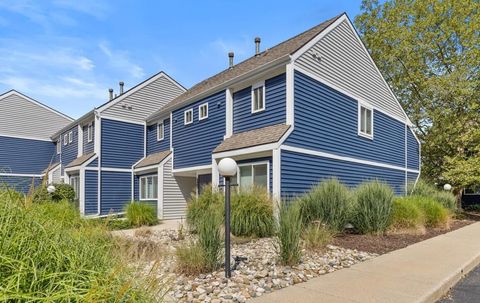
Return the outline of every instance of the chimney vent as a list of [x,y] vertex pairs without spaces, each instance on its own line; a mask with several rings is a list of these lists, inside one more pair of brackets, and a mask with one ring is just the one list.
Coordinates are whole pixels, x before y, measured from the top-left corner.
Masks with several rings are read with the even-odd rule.
[[256,37],[254,41],[255,43],[255,56],[258,56],[260,53],[260,43],[261,41],[260,37]]
[[229,61],[229,68],[233,68],[234,63],[233,59],[234,61],[234,52],[230,52],[228,53]]
[[111,87],[109,90],[109,100],[112,100],[113,98],[113,90]]
[[119,82],[120,90],[119,95],[122,95],[124,92],[124,82],[122,81]]

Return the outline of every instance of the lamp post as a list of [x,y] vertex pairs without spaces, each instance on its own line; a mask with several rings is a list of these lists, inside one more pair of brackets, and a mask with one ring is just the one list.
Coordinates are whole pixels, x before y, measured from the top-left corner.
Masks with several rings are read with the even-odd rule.
[[47,188],[47,192],[51,194],[53,194],[56,190],[55,186],[53,185],[49,185]]
[[452,187],[451,185],[447,183],[447,185],[446,183],[443,187],[445,191],[449,191],[453,188]]
[[230,178],[236,175],[237,171],[237,164],[233,159],[229,158],[224,158],[219,162],[218,166],[219,174],[225,178],[225,278],[231,278],[230,259],[231,259],[230,252],[230,185]]

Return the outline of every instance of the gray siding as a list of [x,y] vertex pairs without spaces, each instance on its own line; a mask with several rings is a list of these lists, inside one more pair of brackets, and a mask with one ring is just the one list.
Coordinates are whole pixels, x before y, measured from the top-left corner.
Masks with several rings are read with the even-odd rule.
[[180,177],[172,175],[172,161],[170,158],[164,165],[164,188],[163,195],[164,199],[163,204],[163,214],[164,219],[174,219],[185,218],[187,203],[195,189],[196,183],[196,179],[192,177]]
[[[103,114],[114,117],[143,122],[147,117],[167,103],[182,93],[184,90],[164,76],[160,76],[155,80],[144,87],[140,89],[103,111]],[[131,106],[131,110],[127,107]]]
[[[355,35],[346,20],[330,32],[296,61],[296,65],[337,86],[355,96],[362,98],[382,110],[401,119],[407,119],[400,106],[391,93],[388,87],[383,80],[381,75],[377,70]],[[320,62],[314,58],[315,53],[321,56]]]
[[54,112],[28,100],[20,95],[15,94],[5,97],[0,96],[0,104],[1,108],[0,115],[0,134],[8,136],[30,137],[43,140],[50,140],[51,135],[71,122],[71,121]]

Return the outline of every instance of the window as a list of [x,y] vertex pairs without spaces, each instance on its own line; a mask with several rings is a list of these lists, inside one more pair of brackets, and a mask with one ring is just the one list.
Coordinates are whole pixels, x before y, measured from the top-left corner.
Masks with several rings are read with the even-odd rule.
[[359,116],[358,121],[359,119],[358,131],[359,135],[372,139],[373,137],[373,118],[372,114],[373,114],[372,108],[369,108],[362,105],[359,105]]
[[268,170],[268,163],[259,163],[257,164],[239,165],[239,169],[237,178],[238,182],[240,188],[247,188],[253,185],[268,188],[269,183]]
[[184,123],[185,125],[190,124],[193,122],[193,109],[189,109],[184,112]]
[[252,86],[252,113],[260,112],[261,111],[265,110],[265,87],[263,82]]
[[68,136],[66,133],[63,138],[63,144],[66,146],[68,144],[68,140],[67,142],[68,138]]
[[157,124],[157,141],[160,141],[164,139],[164,122],[162,121]]
[[74,199],[77,200],[79,199],[80,185],[80,181],[79,176],[74,176],[70,177],[70,184],[74,190],[75,194],[75,195]]
[[56,150],[57,154],[60,154],[61,152],[61,143],[60,139],[58,139],[56,145]]
[[140,177],[140,200],[146,200],[157,199],[158,195],[157,189],[158,183],[158,178],[155,174],[150,176]]
[[88,142],[92,142],[93,138],[93,123],[89,123],[87,129],[87,140]]
[[73,133],[71,130],[68,135],[68,142],[71,143],[72,143],[73,139]]
[[199,120],[202,120],[208,118],[208,103],[206,103],[199,106]]

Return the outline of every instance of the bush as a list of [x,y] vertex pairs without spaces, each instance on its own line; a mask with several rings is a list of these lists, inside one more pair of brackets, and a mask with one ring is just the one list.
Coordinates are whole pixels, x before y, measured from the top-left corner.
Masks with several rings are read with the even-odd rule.
[[151,226],[157,224],[159,221],[156,214],[155,208],[151,205],[135,201],[133,201],[127,205],[125,209],[127,222],[132,226],[136,227],[145,226]]
[[203,215],[211,209],[220,213],[224,210],[224,198],[223,193],[217,190],[213,190],[211,186],[205,186],[203,189],[202,194],[197,196],[193,194],[191,200],[187,206],[187,214],[186,219],[189,229],[193,232],[197,231],[199,223],[202,219]]
[[449,211],[445,208],[439,203],[432,198],[426,197],[416,197],[418,205],[423,212],[425,216],[425,225],[428,227],[446,227],[448,223],[449,219]]
[[28,208],[4,195],[0,195],[0,257],[1,301],[16,302],[122,302],[130,301],[147,302],[154,300],[153,295],[145,291],[142,279],[126,267],[117,253],[113,239],[103,226],[82,219],[73,205],[66,202],[55,203],[47,202],[32,205]]
[[416,197],[412,196],[407,197],[399,198],[394,200],[391,221],[391,227],[395,229],[411,229],[420,228],[424,226],[425,222],[425,218],[424,214],[422,210],[419,206]]
[[304,196],[300,198],[298,202],[299,204],[302,220],[305,226],[314,221],[319,221],[326,225],[330,228],[338,231],[342,230],[348,222],[352,199],[349,190],[336,179],[330,179],[321,182],[321,183],[314,187]]
[[280,209],[279,225],[278,230],[278,239],[280,262],[286,265],[294,265],[299,263],[301,256],[301,243],[302,223],[302,219],[300,214],[300,210],[297,204],[289,206],[284,204]]
[[202,248],[198,244],[190,243],[176,248],[176,270],[181,273],[189,275],[195,275],[207,271],[205,264],[206,263]]
[[273,202],[270,198],[267,191],[263,188],[256,187],[255,186],[247,189],[243,189],[238,192],[233,193],[231,201],[231,231],[234,236],[249,237],[254,236],[259,237],[267,237],[273,234],[274,227]]
[[391,215],[394,193],[390,186],[379,181],[373,181],[361,184],[356,191],[356,201],[354,213],[352,218],[355,228],[361,233],[381,233],[385,231],[389,225],[390,215]]
[[431,196],[437,192],[438,190],[435,186],[421,179],[415,184],[414,182],[410,182],[408,188],[409,188],[408,193],[409,195],[416,196],[427,196],[425,197]]
[[219,266],[220,254],[222,247],[222,236],[220,228],[222,224],[222,219],[217,211],[211,209],[205,213],[198,225],[198,244],[202,249],[205,260],[205,267],[209,270],[216,270]]
[[457,202],[456,198],[451,192],[445,191],[438,191],[432,195],[432,198],[438,202],[444,207],[450,210],[455,211],[457,208]]
[[334,234],[325,227],[318,223],[314,222],[314,223],[309,225],[303,232],[302,237],[305,248],[311,250],[320,250],[325,248],[327,244],[331,243]]
[[55,186],[55,192],[50,194],[47,190],[48,185],[40,185],[33,191],[32,196],[32,200],[34,203],[53,202],[58,202],[64,200],[69,202],[73,202],[75,197],[75,193],[73,187],[67,184],[61,183],[56,184],[52,184]]

